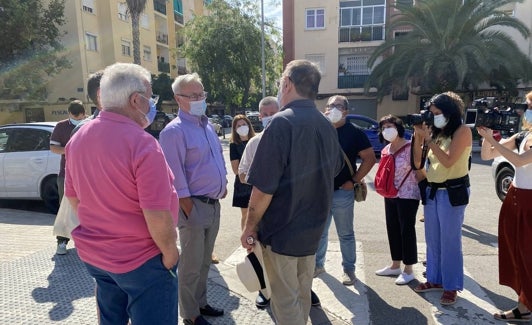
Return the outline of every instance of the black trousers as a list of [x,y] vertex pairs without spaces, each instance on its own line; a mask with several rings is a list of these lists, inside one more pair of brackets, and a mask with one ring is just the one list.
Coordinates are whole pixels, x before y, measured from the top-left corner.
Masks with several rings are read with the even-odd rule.
[[387,233],[392,260],[397,261],[402,261],[406,266],[418,263],[417,254],[417,241],[415,227],[417,211],[419,206],[419,200],[412,199],[390,198],[385,198],[385,209]]

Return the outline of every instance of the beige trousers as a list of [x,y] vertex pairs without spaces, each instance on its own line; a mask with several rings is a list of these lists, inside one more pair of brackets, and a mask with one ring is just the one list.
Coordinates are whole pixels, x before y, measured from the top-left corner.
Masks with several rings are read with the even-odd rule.
[[277,325],[304,325],[307,323],[311,306],[311,291],[315,261],[315,255],[300,257],[296,257],[277,254],[271,250],[271,246],[267,246],[263,253],[265,266],[271,286],[271,309]]

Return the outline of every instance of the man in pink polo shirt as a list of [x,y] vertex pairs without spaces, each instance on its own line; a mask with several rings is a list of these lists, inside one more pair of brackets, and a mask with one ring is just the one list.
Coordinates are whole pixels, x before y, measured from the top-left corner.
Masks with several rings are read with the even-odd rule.
[[179,206],[178,197],[173,185],[174,177],[156,140],[143,130],[154,120],[156,99],[152,98],[151,78],[149,71],[136,64],[117,63],[106,68],[100,84],[100,98],[103,109],[99,116],[86,124],[71,139],[66,148],[66,161],[65,194],[78,214],[80,225],[71,232],[79,255],[96,282],[100,324],[127,324],[130,319],[132,324],[177,324],[177,286],[176,267],[179,255],[176,243],[177,237],[176,228]]

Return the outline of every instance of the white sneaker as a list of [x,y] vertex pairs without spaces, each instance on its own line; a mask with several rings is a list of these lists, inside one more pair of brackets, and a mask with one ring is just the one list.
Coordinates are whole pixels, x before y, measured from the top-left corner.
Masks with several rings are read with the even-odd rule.
[[62,242],[57,245],[56,255],[63,255],[67,254],[67,244],[64,242]]
[[403,285],[407,284],[413,280],[415,279],[415,277],[413,273],[412,274],[408,274],[404,272],[400,274],[395,281],[395,284],[399,285]]
[[324,268],[325,267],[316,267],[313,275],[314,278],[321,274],[326,272]]
[[375,274],[381,276],[397,276],[401,274],[402,272],[400,267],[395,269],[393,269],[388,266],[384,268],[376,271]]

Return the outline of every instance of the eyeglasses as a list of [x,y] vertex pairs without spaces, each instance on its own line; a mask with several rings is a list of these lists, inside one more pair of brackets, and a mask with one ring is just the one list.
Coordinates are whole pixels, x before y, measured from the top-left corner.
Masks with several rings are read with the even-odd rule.
[[340,110],[344,110],[346,108],[343,105],[339,104],[328,104],[327,107],[330,110],[335,109],[335,108]]
[[177,96],[181,96],[193,101],[196,101],[205,99],[207,97],[208,93],[204,91],[200,94],[185,95],[183,94],[176,94]]
[[149,98],[145,96],[141,93],[139,92],[138,94],[142,97],[144,98],[154,105],[156,105],[157,104],[159,99],[159,95],[152,94],[151,98]]

